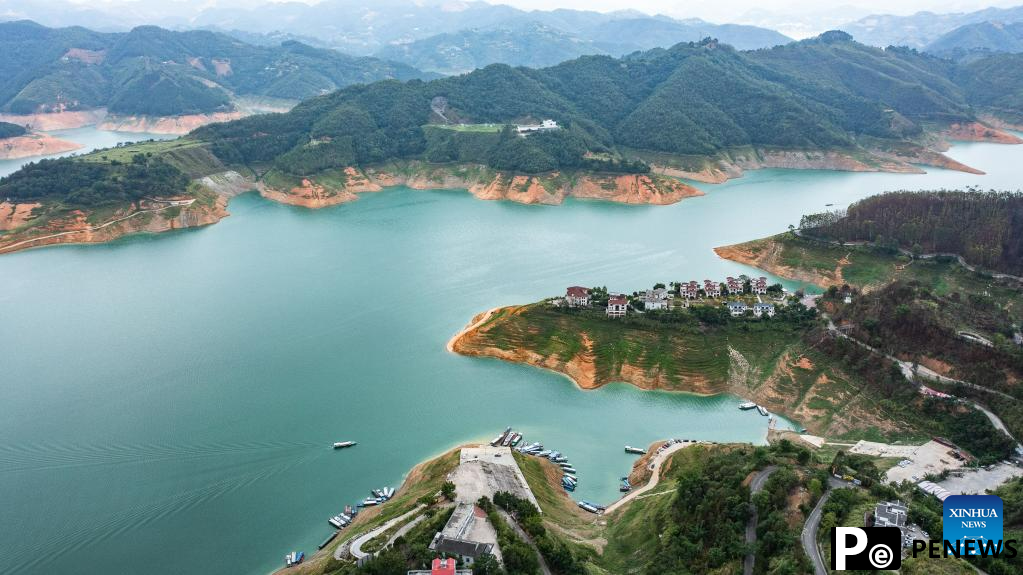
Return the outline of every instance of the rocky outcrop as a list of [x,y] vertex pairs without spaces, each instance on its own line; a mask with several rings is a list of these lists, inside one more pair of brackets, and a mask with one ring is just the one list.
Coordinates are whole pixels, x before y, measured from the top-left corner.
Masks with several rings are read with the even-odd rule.
[[7,160],[64,153],[82,148],[81,144],[60,139],[47,134],[37,133],[31,133],[21,136],[0,139],[0,160]]
[[28,224],[34,217],[34,213],[43,205],[39,203],[22,203],[0,202],[0,231],[7,231],[16,229]]
[[1015,136],[1002,131],[996,128],[985,125],[978,122],[958,124],[960,123],[951,124],[942,134],[945,138],[958,141],[987,142],[1003,144],[1023,144],[1023,140]]
[[382,187],[402,185],[415,189],[466,189],[479,199],[515,201],[519,203],[557,205],[569,197],[609,201],[618,203],[668,205],[686,198],[702,195],[701,191],[676,179],[655,174],[599,174],[585,173],[565,174],[556,172],[538,175],[510,174],[492,171],[482,167],[437,168],[420,165],[404,170],[373,169],[365,171],[369,180]]
[[477,198],[487,200],[504,200],[527,204],[559,205],[568,197],[609,201],[620,203],[665,205],[675,203],[685,198],[702,195],[701,191],[675,179],[657,175],[639,174],[606,175],[600,174],[575,174],[568,176],[556,172],[540,175],[505,174],[491,171],[479,166],[440,167],[417,163],[408,165],[370,168],[363,171],[350,166],[344,170],[344,183],[339,185],[336,177],[329,178],[330,183],[318,180],[315,176],[301,180],[300,184],[283,190],[281,186],[264,186],[260,192],[266,198],[284,203],[312,208],[331,206],[356,200],[361,193],[376,192],[388,187],[403,186],[417,190],[440,189],[466,189]]
[[128,132],[139,132],[180,135],[186,134],[197,128],[208,124],[226,122],[244,117],[246,113],[239,111],[208,113],[166,117],[134,116],[107,116],[99,125],[99,129],[106,130]]
[[[20,233],[16,227],[12,233],[0,236],[0,254],[31,248],[57,244],[104,243],[130,234],[143,233],[155,233],[214,224],[229,215],[226,209],[227,198],[219,196],[205,204],[198,201],[177,205],[167,202],[155,202],[126,208],[115,213],[105,223],[93,224],[88,221],[90,213],[80,210],[47,214],[45,225],[33,227],[30,219],[22,219]],[[24,213],[26,204],[17,204],[13,209],[15,213]],[[0,219],[5,211],[10,204],[0,204]],[[46,209],[36,204],[34,209]]]
[[0,114],[0,121],[21,125],[33,130],[42,131],[48,131],[79,128],[98,124],[103,121],[106,116],[106,109],[95,109],[93,110],[50,112],[24,115],[8,114]]
[[[937,149],[914,145],[905,145],[895,150],[867,149],[845,151],[839,150],[783,150],[753,149],[735,150],[710,158],[686,158],[686,162],[677,162],[688,166],[675,165],[669,158],[653,162],[653,171],[658,174],[708,183],[722,183],[730,179],[742,177],[746,171],[769,168],[860,172],[925,173],[918,165],[931,166],[977,174],[982,172],[946,156]],[[934,148],[947,149],[947,144],[937,138],[933,143]],[[1002,134],[1008,138],[1004,143],[1016,143],[1011,141],[1014,136]]]

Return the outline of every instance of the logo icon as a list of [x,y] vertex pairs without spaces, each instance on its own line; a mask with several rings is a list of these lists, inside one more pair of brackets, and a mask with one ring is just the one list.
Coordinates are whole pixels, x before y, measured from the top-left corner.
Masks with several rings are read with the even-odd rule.
[[894,570],[901,568],[901,530],[896,527],[871,527],[867,528],[849,527],[834,527],[831,531],[831,569],[836,571],[849,570]]
[[958,550],[962,555],[990,555],[1000,550],[1003,537],[1003,502],[997,495],[953,495],[944,500],[943,537],[946,545]]

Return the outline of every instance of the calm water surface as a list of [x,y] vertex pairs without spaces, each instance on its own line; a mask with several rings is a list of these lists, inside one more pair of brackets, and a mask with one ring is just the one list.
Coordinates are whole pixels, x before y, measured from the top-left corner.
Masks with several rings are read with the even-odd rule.
[[[394,188],[336,208],[312,211],[275,204],[250,194],[231,201],[231,217],[210,228],[124,240],[101,246],[60,246],[0,256],[0,510],[0,573],[266,573],[292,548],[310,552],[330,532],[325,519],[377,486],[398,485],[409,467],[462,442],[491,438],[508,424],[568,455],[582,478],[576,497],[610,502],[633,459],[622,452],[623,444],[644,445],[663,437],[763,442],[767,418],[736,409],[737,399],[639,391],[623,384],[583,393],[559,375],[523,366],[448,354],[444,343],[476,313],[493,306],[533,301],[578,283],[631,291],[664,282],[752,272],[749,268],[718,259],[710,248],[776,233],[829,203],[839,206],[883,190],[976,186],[1017,189],[1023,179],[1023,147],[971,144],[954,147],[953,157],[989,172],[985,177],[937,170],[925,175],[859,174],[765,170],[720,186],[701,185],[708,195],[663,208],[573,201],[556,208],[479,201],[460,191],[422,192]],[[331,441],[358,440],[359,447],[334,453]]]
[[85,153],[96,149],[112,147],[120,143],[155,139],[159,140],[172,139],[176,137],[172,135],[110,131],[99,130],[94,127],[81,128],[46,132],[52,135],[65,140],[81,144],[82,148],[67,153],[44,156],[39,156],[14,160],[0,160],[0,177],[15,171],[21,166],[26,163],[46,158],[54,158],[77,154]]

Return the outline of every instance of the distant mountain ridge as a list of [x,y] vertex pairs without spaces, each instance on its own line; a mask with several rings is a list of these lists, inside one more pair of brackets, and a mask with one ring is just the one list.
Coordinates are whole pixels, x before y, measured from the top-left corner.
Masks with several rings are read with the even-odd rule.
[[78,27],[53,29],[28,21],[0,23],[0,110],[20,114],[105,107],[117,114],[164,116],[209,113],[230,110],[235,94],[295,100],[326,93],[347,85],[391,78],[402,79],[430,77],[406,65],[367,57],[354,57],[290,40],[276,46],[254,46],[220,33],[205,31],[176,32],[152,26],[142,26],[125,33],[101,33]]
[[840,29],[852,35],[858,42],[881,47],[892,45],[921,49],[936,41],[942,36],[962,26],[987,22],[995,22],[1010,23],[1023,21],[1023,6],[1008,8],[991,8],[965,13],[946,13],[920,12],[907,16],[883,15],[871,15],[841,26]]
[[[114,23],[122,30],[140,24],[156,24],[173,29],[214,29],[220,31],[238,31],[243,40],[259,43],[254,35],[288,37],[358,55],[371,55],[395,46],[407,46],[418,41],[447,46],[459,40],[444,36],[477,34],[470,45],[449,64],[441,65],[437,69],[462,69],[457,62],[469,58],[479,66],[497,62],[533,66],[549,63],[526,58],[514,59],[517,53],[534,53],[529,44],[510,47],[508,59],[498,60],[482,58],[487,52],[499,54],[492,46],[503,37],[484,38],[486,30],[520,31],[539,24],[574,38],[577,43],[596,45],[600,51],[568,51],[559,53],[577,55],[605,52],[615,55],[696,40],[712,36],[742,49],[766,47],[790,41],[788,37],[774,31],[753,26],[717,25],[699,20],[680,20],[661,15],[652,16],[633,10],[607,12],[562,9],[525,11],[510,6],[479,1],[423,0],[415,3],[404,0],[326,0],[313,4],[298,2],[270,2],[255,6],[233,5],[214,6],[169,17],[146,8],[144,3],[126,3],[123,10],[112,10],[117,4],[101,4],[88,7],[60,0],[0,0],[0,14],[17,14],[51,25]],[[437,59],[437,55],[417,55],[423,48],[414,45],[409,51],[417,58]],[[503,35],[504,41],[515,43],[515,38]],[[97,14],[107,14],[105,20]],[[559,44],[547,44],[558,49]]]
[[1018,53],[1023,52],[1023,22],[1006,23],[998,22],[981,22],[960,27],[944,35],[927,45],[925,51],[944,56],[959,58],[973,56],[980,53]]

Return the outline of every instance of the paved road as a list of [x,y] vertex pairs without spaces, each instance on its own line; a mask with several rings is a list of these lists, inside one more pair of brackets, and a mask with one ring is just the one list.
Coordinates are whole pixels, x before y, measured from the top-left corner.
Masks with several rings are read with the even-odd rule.
[[[354,558],[359,560],[371,554],[361,550],[361,546],[370,540],[378,536],[399,523],[406,520],[411,516],[422,511],[426,507],[420,504],[408,512],[390,520],[373,530],[355,538],[351,543],[349,547],[349,551]],[[341,555],[345,546],[341,545],[335,551],[334,555],[336,559],[342,559]]]
[[817,536],[823,507],[831,494],[830,490],[823,494],[817,504],[808,517],[801,534],[801,540],[804,550],[814,566],[814,575],[827,575],[827,570],[817,545]]
[[[757,539],[758,514],[756,506],[751,499],[750,506],[751,514],[746,527],[746,543],[751,546],[755,544]],[[762,470],[755,475],[751,483],[751,496],[762,491],[763,487],[767,480],[779,467],[772,465]],[[752,551],[746,555],[744,562],[744,575],[752,575],[756,553]]]
[[830,476],[827,489],[815,507],[808,516],[801,534],[801,542],[805,552],[814,564],[814,575],[828,575],[828,571],[817,544],[819,525],[821,519],[823,507],[830,496],[832,489],[837,488],[850,487],[851,483]]
[[626,496],[607,507],[603,514],[609,515],[630,501],[642,494],[654,488],[659,483],[659,471],[662,464],[670,455],[681,449],[695,444],[691,442],[687,443],[680,443],[674,444],[667,449],[654,456],[653,461],[653,465],[651,478],[646,485],[638,489],[634,489]]

